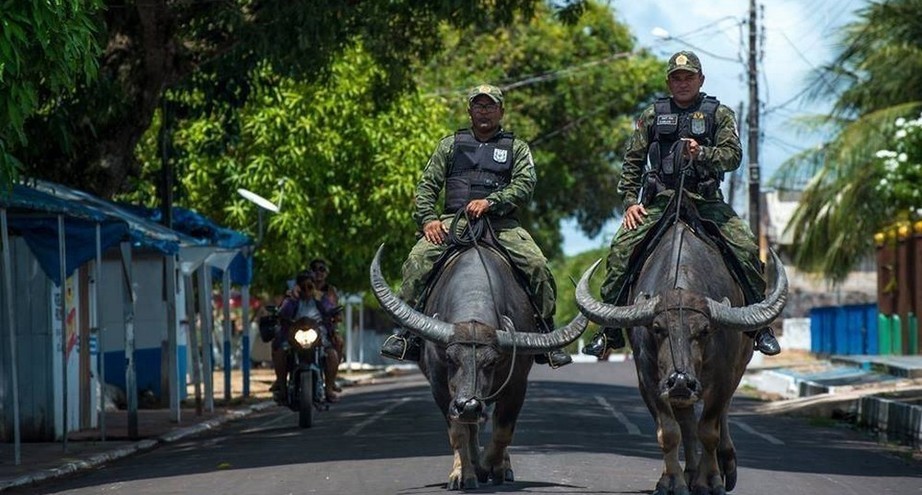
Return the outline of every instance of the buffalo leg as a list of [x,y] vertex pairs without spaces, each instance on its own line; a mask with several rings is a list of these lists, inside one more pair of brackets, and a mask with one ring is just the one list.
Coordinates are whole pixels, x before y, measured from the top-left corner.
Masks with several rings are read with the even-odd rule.
[[717,454],[720,470],[724,478],[726,491],[732,491],[735,487],[737,479],[737,464],[735,448],[730,435],[728,420],[728,413],[725,411],[721,417],[720,438],[720,443]]
[[673,416],[668,404],[661,404],[657,418],[657,439],[662,451],[664,460],[664,471],[655,488],[654,495],[688,495],[688,490],[679,458],[679,446],[681,442],[681,431],[680,426]]
[[472,443],[476,444],[477,438],[472,438],[470,425],[462,424],[454,422],[450,422],[448,431],[451,444],[454,454],[454,460],[452,469],[449,475],[447,487],[450,490],[467,490],[479,488],[478,482],[474,465],[472,461],[471,448]]
[[[521,385],[521,393],[506,400],[497,402],[493,415],[493,430],[491,439],[484,453],[481,465],[481,482],[491,477],[494,484],[500,484],[506,481],[514,481],[514,474],[507,448],[512,442],[516,422],[524,401],[524,384]],[[514,390],[519,389],[510,387]]]
[[717,450],[721,435],[720,428],[721,418],[726,411],[717,412],[706,407],[698,424],[698,437],[702,447],[701,458],[697,470],[697,477],[693,484],[693,493],[697,494],[714,495],[725,494],[725,487],[719,469],[717,461]]
[[689,407],[674,408],[674,412],[681,428],[681,439],[685,456],[685,465],[684,474],[686,483],[691,484],[694,480],[696,476],[696,470],[699,463],[698,441],[697,430],[697,419],[694,410],[694,406],[687,406]]

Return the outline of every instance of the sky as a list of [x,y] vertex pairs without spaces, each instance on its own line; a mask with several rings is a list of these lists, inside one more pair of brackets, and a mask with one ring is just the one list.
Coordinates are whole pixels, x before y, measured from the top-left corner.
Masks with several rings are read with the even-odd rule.
[[[786,159],[802,150],[819,145],[823,137],[798,131],[791,121],[798,116],[827,112],[832,101],[809,102],[800,97],[807,88],[811,71],[832,59],[841,26],[855,20],[854,12],[866,4],[866,0],[774,0],[758,2],[765,9],[759,19],[760,29],[764,27],[764,41],[758,81],[761,108],[760,125],[763,135],[759,150],[759,160],[763,185]],[[743,121],[748,111],[749,92],[746,74],[749,52],[748,24],[749,0],[659,0],[655,1],[613,0],[611,4],[618,20],[628,25],[636,38],[638,47],[645,47],[665,61],[678,50],[691,49],[699,55],[705,76],[703,91],[717,98],[738,113],[740,102],[744,104]],[[564,236],[563,252],[569,255],[608,245],[620,222],[620,218],[608,223],[599,236],[590,240],[578,230],[571,221],[561,225]],[[746,217],[746,195],[741,193],[733,206],[741,216]],[[669,38],[653,35],[654,28],[668,33]],[[748,154],[745,133],[742,137],[745,163]]]

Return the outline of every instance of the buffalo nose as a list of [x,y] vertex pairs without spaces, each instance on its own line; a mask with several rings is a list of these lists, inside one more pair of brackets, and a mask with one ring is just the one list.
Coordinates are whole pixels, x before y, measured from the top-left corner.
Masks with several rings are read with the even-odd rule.
[[473,398],[469,399],[457,399],[452,402],[451,410],[452,416],[463,422],[477,422],[483,413],[483,403],[476,399]]
[[696,392],[698,388],[698,384],[696,380],[684,372],[680,372],[676,371],[671,374],[667,380],[667,385],[670,390],[687,390],[691,392]]

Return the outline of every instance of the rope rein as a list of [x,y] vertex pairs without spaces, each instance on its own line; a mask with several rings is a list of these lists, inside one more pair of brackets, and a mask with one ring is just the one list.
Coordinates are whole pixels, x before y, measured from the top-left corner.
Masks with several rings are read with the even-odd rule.
[[[464,208],[455,213],[449,228],[449,238],[451,243],[463,247],[472,247],[477,254],[484,269],[493,305],[494,315],[496,319],[497,325],[501,327],[503,321],[495,300],[496,290],[480,245],[478,241],[482,236],[486,228],[492,229],[487,216],[479,219],[471,219]],[[504,381],[494,392],[483,398],[478,398],[475,394],[472,398],[480,401],[487,402],[497,397],[510,382],[514,370],[517,351],[517,343],[515,337],[515,329],[513,324],[511,331],[513,344],[508,373]],[[475,342],[470,342],[472,349],[472,369],[476,369],[476,350],[478,345],[483,345]],[[458,233],[457,224],[462,216],[466,219],[466,226]],[[477,374],[475,371],[472,375],[472,390],[477,391]]]
[[[674,274],[673,289],[680,289],[678,310],[679,314],[679,325],[684,327],[685,323],[685,318],[683,298],[683,293],[678,286],[680,259],[685,230],[673,229],[673,248],[676,252],[675,261],[676,264]],[[684,184],[687,173],[692,170],[694,158],[690,156],[680,170],[679,186],[676,191],[676,204],[675,215],[671,221],[671,225],[676,225],[680,222],[681,210],[681,203],[685,192]],[[687,151],[688,143],[684,139],[678,141],[671,146],[670,153],[674,156],[682,156]],[[674,336],[672,332],[667,332],[670,344],[670,352],[673,364],[673,367],[676,371],[681,372],[678,368],[675,355],[675,346],[673,340]]]

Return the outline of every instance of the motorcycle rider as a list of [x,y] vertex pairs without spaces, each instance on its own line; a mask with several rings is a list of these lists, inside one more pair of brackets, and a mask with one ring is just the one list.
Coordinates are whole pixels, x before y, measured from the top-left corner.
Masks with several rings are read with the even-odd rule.
[[[327,363],[333,363],[332,367],[338,367],[339,355],[332,343],[331,334],[328,323],[330,319],[315,296],[316,285],[311,272],[303,271],[297,275],[295,286],[286,296],[278,312],[280,323],[280,330],[272,341],[272,358],[276,376],[276,382],[272,388],[277,402],[282,402],[287,388],[288,361],[287,348],[290,328],[293,322],[306,318],[319,322],[321,327],[320,335]],[[331,377],[327,368],[326,372],[325,387],[326,397],[329,402],[337,402],[340,398],[334,389],[335,379],[335,372]]]

